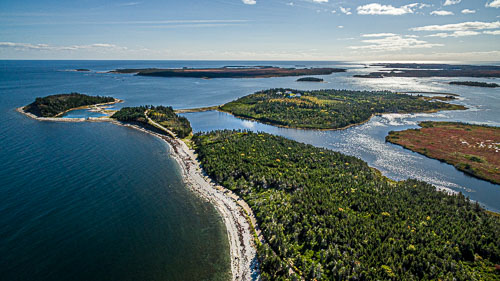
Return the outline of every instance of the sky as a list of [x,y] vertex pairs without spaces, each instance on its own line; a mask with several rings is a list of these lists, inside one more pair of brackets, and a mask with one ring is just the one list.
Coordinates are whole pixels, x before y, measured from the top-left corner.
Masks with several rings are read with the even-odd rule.
[[166,60],[313,60],[414,61],[418,60],[439,61],[500,61],[500,0],[397,0],[393,1],[373,0],[353,0],[349,1],[327,0],[124,0],[101,1],[91,0],[57,1],[53,0],[0,0],[0,59],[103,59]]

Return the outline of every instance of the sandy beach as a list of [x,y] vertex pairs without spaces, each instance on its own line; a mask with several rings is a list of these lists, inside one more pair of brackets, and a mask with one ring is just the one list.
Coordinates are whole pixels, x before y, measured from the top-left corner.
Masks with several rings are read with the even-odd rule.
[[195,151],[189,148],[184,141],[176,137],[172,132],[151,120],[153,125],[167,132],[170,136],[157,133],[137,125],[128,124],[117,121],[108,117],[102,118],[47,118],[39,117],[25,111],[20,107],[15,110],[31,118],[42,121],[58,121],[69,122],[102,121],[139,130],[159,138],[166,142],[170,148],[170,155],[175,159],[179,166],[182,177],[187,186],[201,198],[211,203],[220,215],[224,222],[227,232],[230,249],[231,266],[232,280],[260,280],[260,276],[255,243],[254,238],[254,225],[260,241],[263,239],[258,228],[256,220],[251,209],[242,199],[232,192],[219,185],[217,185],[205,174],[198,161]]

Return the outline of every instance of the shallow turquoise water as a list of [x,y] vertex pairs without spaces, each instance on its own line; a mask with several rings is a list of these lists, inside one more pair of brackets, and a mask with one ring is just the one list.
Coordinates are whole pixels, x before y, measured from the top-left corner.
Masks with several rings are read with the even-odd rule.
[[106,116],[108,115],[98,112],[92,111],[88,109],[79,109],[75,110],[72,110],[62,115],[62,117],[67,118],[85,118],[92,117],[94,118]]

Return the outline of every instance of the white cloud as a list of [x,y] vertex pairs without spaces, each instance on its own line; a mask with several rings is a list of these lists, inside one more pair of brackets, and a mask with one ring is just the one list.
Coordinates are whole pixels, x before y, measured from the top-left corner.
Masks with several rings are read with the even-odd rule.
[[328,0],[312,0],[313,2],[318,3],[328,3]]
[[483,31],[484,34],[493,35],[500,35],[500,30],[496,30],[492,31]]
[[486,4],[485,7],[499,8],[500,6],[500,0],[494,0],[491,2]]
[[415,3],[406,5],[399,7],[395,7],[391,5],[384,5],[376,3],[369,4],[357,7],[357,13],[361,15],[398,15],[411,14],[415,12],[413,11],[419,7],[419,3]]
[[412,37],[404,37],[400,35],[393,35],[374,39],[362,40],[363,43],[366,43],[370,45],[356,46],[351,46],[348,48],[355,50],[362,50],[385,51],[400,51],[404,49],[433,48],[431,47],[444,46],[441,44],[433,44],[426,41],[416,39]]
[[345,27],[341,25],[338,26],[339,29],[343,29]]
[[118,4],[118,6],[124,6],[122,7],[131,6],[135,6],[143,3],[141,2],[128,2],[126,3]]
[[341,6],[339,8],[341,12],[347,15],[351,15],[352,13],[350,12],[351,8],[345,8]]
[[477,12],[474,10],[468,9],[464,9],[460,12],[463,14],[473,14]]
[[249,5],[254,5],[256,4],[256,0],[242,0],[243,3]]
[[454,15],[454,13],[450,11],[440,10],[436,10],[429,13],[432,15],[445,16],[450,15]]
[[444,6],[454,5],[459,3],[462,1],[460,0],[446,0],[444,4]]
[[474,30],[493,29],[500,28],[500,21],[492,22],[482,22],[477,21],[473,22],[466,22],[453,24],[437,25],[431,25],[413,28],[409,30],[416,31],[457,31]]
[[360,36],[365,37],[382,37],[397,36],[396,34],[390,33],[375,33],[371,34],[363,34]]
[[60,46],[54,46],[46,44],[17,43],[13,42],[0,42],[0,48],[13,48],[19,50],[30,50],[53,51],[65,51],[88,50],[107,50],[111,51],[122,50],[127,50],[128,48],[106,43],[99,43],[87,45],[82,45]]
[[456,31],[452,33],[437,33],[435,34],[427,35],[427,37],[438,37],[442,38],[453,37],[457,37],[472,36],[480,34],[481,33],[476,31],[472,31],[468,30],[470,31]]
[[285,5],[291,6],[294,6],[295,5],[294,2],[290,2]]

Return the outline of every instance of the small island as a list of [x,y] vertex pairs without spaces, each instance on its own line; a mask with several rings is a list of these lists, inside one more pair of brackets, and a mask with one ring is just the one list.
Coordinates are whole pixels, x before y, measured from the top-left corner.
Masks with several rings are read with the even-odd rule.
[[245,118],[276,126],[306,129],[340,129],[366,122],[374,115],[388,113],[406,113],[435,112],[443,110],[465,110],[464,106],[432,100],[426,97],[389,92],[357,91],[343,90],[327,90],[305,91],[286,89],[271,89],[252,94],[220,106],[219,110],[230,113],[238,117]]
[[391,131],[386,138],[387,141],[432,158],[445,162],[454,166],[459,170],[476,177],[489,181],[493,183],[500,184],[500,127],[494,127],[451,122],[422,122],[418,125],[422,128],[402,131]]
[[300,78],[295,81],[297,82],[324,82],[324,79],[320,78],[312,77],[303,77],[305,78]]
[[473,82],[475,81],[452,81],[454,82],[449,82],[450,85],[460,85],[465,86],[480,87],[493,88],[500,87],[500,85],[496,83],[475,82]]
[[80,69],[75,69],[75,71],[80,72],[90,72],[90,70],[89,69],[79,68]]
[[20,109],[25,113],[31,114],[35,117],[42,118],[55,118],[60,117],[65,113],[71,110],[78,109],[88,108],[91,106],[100,106],[114,104],[122,101],[111,97],[95,96],[91,96],[74,92],[67,94],[59,94],[36,98],[34,102]]
[[500,78],[500,66],[484,65],[462,65],[440,64],[427,64],[405,63],[384,63],[378,64],[371,65],[386,68],[388,69],[361,75],[354,75],[354,77],[361,78],[373,78],[396,77],[474,77],[478,78],[482,77],[491,78],[495,77]]
[[255,213],[263,239],[256,242],[262,280],[444,280],[456,278],[462,280],[495,280],[498,276],[494,266],[499,263],[500,243],[500,222],[498,217],[493,216],[461,194],[449,194],[437,191],[434,186],[417,180],[395,182],[383,176],[359,158],[297,142],[282,137],[263,133],[225,130],[196,134],[193,138],[204,171],[219,184],[241,196]]
[[337,72],[345,72],[347,69],[331,68],[284,68],[264,66],[260,67],[233,67],[211,68],[193,68],[171,69],[145,68],[147,69],[119,69],[111,71],[108,73],[131,74],[135,74],[139,76],[175,77],[198,78],[204,78],[208,79],[215,78],[260,78],[281,77],[292,76],[315,75],[328,75]]

